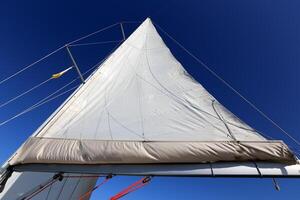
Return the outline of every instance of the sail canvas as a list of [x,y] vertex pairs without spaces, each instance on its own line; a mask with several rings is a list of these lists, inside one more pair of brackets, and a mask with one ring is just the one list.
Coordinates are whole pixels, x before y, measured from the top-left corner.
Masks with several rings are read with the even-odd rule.
[[289,163],[295,163],[296,161],[291,150],[281,141],[271,141],[267,140],[223,106],[197,82],[192,78],[175,58],[165,44],[157,32],[149,17],[102,65],[75,93],[53,117],[38,132],[34,137],[29,138],[9,162],[10,165],[16,165],[32,163],[79,164],[130,164],[153,163],[202,163],[226,161],[265,161]]
[[[187,175],[222,176],[226,175],[283,176],[299,176],[299,166],[293,153],[283,141],[275,140],[268,140],[228,110],[185,70],[181,63],[174,57],[158,33],[149,17],[143,22],[121,46],[109,56],[107,60],[96,69],[92,74],[49,118],[18,150],[6,163],[5,168],[12,168],[16,171],[8,181],[4,190],[0,195],[0,199],[10,199],[22,196],[31,188],[52,177],[56,173],[62,171],[68,173],[95,173],[133,175]],[[77,199],[95,185],[95,180],[80,179],[67,180],[63,186],[58,186],[50,191],[49,195],[56,195],[64,186],[70,189],[61,192],[64,196],[75,195],[71,197]],[[46,198],[47,193],[42,193],[36,199]],[[19,187],[29,181],[33,181],[28,187]]]

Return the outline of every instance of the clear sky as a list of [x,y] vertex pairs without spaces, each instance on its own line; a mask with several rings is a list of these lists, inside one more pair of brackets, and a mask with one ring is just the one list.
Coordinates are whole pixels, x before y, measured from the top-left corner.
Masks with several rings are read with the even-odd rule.
[[[279,0],[196,0],[166,1],[158,0],[144,1],[140,0],[106,1],[77,1],[33,0],[21,1],[10,0],[0,2],[0,80],[1,80],[64,44],[108,25],[122,21],[142,21],[148,16],[178,40],[188,49],[200,58],[216,72],[296,138],[300,140],[299,106],[300,96],[300,55],[300,2],[296,0],[283,1]],[[156,177],[151,184],[140,190],[123,198],[126,199],[262,199],[294,199],[300,195],[299,185],[300,180],[279,179],[282,191],[274,191],[271,179],[228,179],[206,178],[162,178]],[[293,147],[298,147],[252,109],[161,33],[162,37],[173,53],[194,78],[198,81],[224,105],[234,113],[253,127],[274,138],[283,140]],[[5,125],[0,127],[0,161],[4,162],[18,147],[55,109],[69,95],[65,95],[58,99]],[[0,86],[0,104],[46,79],[51,75],[72,65],[65,51],[61,51],[27,71]],[[0,109],[0,123],[53,92],[77,76],[75,70],[60,79],[48,83],[43,87],[19,100]],[[115,44],[107,44],[84,47],[73,47],[72,50],[82,71],[86,71],[108,54]],[[92,199],[106,199],[140,177],[115,177],[102,188],[94,193]],[[95,42],[111,40],[120,40],[122,36],[119,27],[84,41],[85,42]],[[138,24],[129,24],[124,26],[126,35],[130,34]]]

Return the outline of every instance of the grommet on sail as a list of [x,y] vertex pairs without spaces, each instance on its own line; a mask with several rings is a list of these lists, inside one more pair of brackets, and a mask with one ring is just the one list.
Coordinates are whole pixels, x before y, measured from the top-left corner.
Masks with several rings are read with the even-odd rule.
[[[293,153],[283,141],[273,140],[268,140],[224,107],[199,83],[194,80],[172,54],[163,41],[149,18],[144,21],[120,47],[112,53],[109,57],[72,95],[42,126],[38,131],[23,144],[12,158],[8,162],[8,166],[19,172],[13,172],[13,177],[9,179],[6,191],[0,195],[4,199],[8,199],[5,195],[24,177],[23,173],[37,173],[46,172],[50,174],[61,170],[65,173],[82,173],[89,174],[96,173],[129,175],[202,176],[300,176],[297,160]],[[93,179],[90,184],[96,184]]]

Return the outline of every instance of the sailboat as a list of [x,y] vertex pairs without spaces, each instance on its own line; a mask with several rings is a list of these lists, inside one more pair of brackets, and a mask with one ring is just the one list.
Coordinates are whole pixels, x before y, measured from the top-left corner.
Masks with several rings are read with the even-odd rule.
[[[297,157],[283,141],[277,140],[268,140],[228,110],[185,70],[181,63],[177,61],[158,33],[149,17],[81,84],[81,85],[26,141],[3,166],[1,180],[2,192],[0,196],[1,200],[22,199],[78,199],[96,185],[96,179],[89,179],[84,176],[101,175],[185,176],[224,177],[300,177],[300,165]],[[45,183],[52,186],[42,191],[34,192]],[[61,180],[52,184],[51,180]]]

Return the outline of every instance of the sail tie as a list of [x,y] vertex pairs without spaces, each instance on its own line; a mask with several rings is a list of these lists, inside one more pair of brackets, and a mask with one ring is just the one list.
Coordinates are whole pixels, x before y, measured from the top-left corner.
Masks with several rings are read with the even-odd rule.
[[114,196],[109,199],[112,200],[117,200],[132,192],[136,191],[136,190],[141,188],[148,184],[151,180],[151,176],[146,176],[148,177],[145,177],[134,183],[120,192]]

